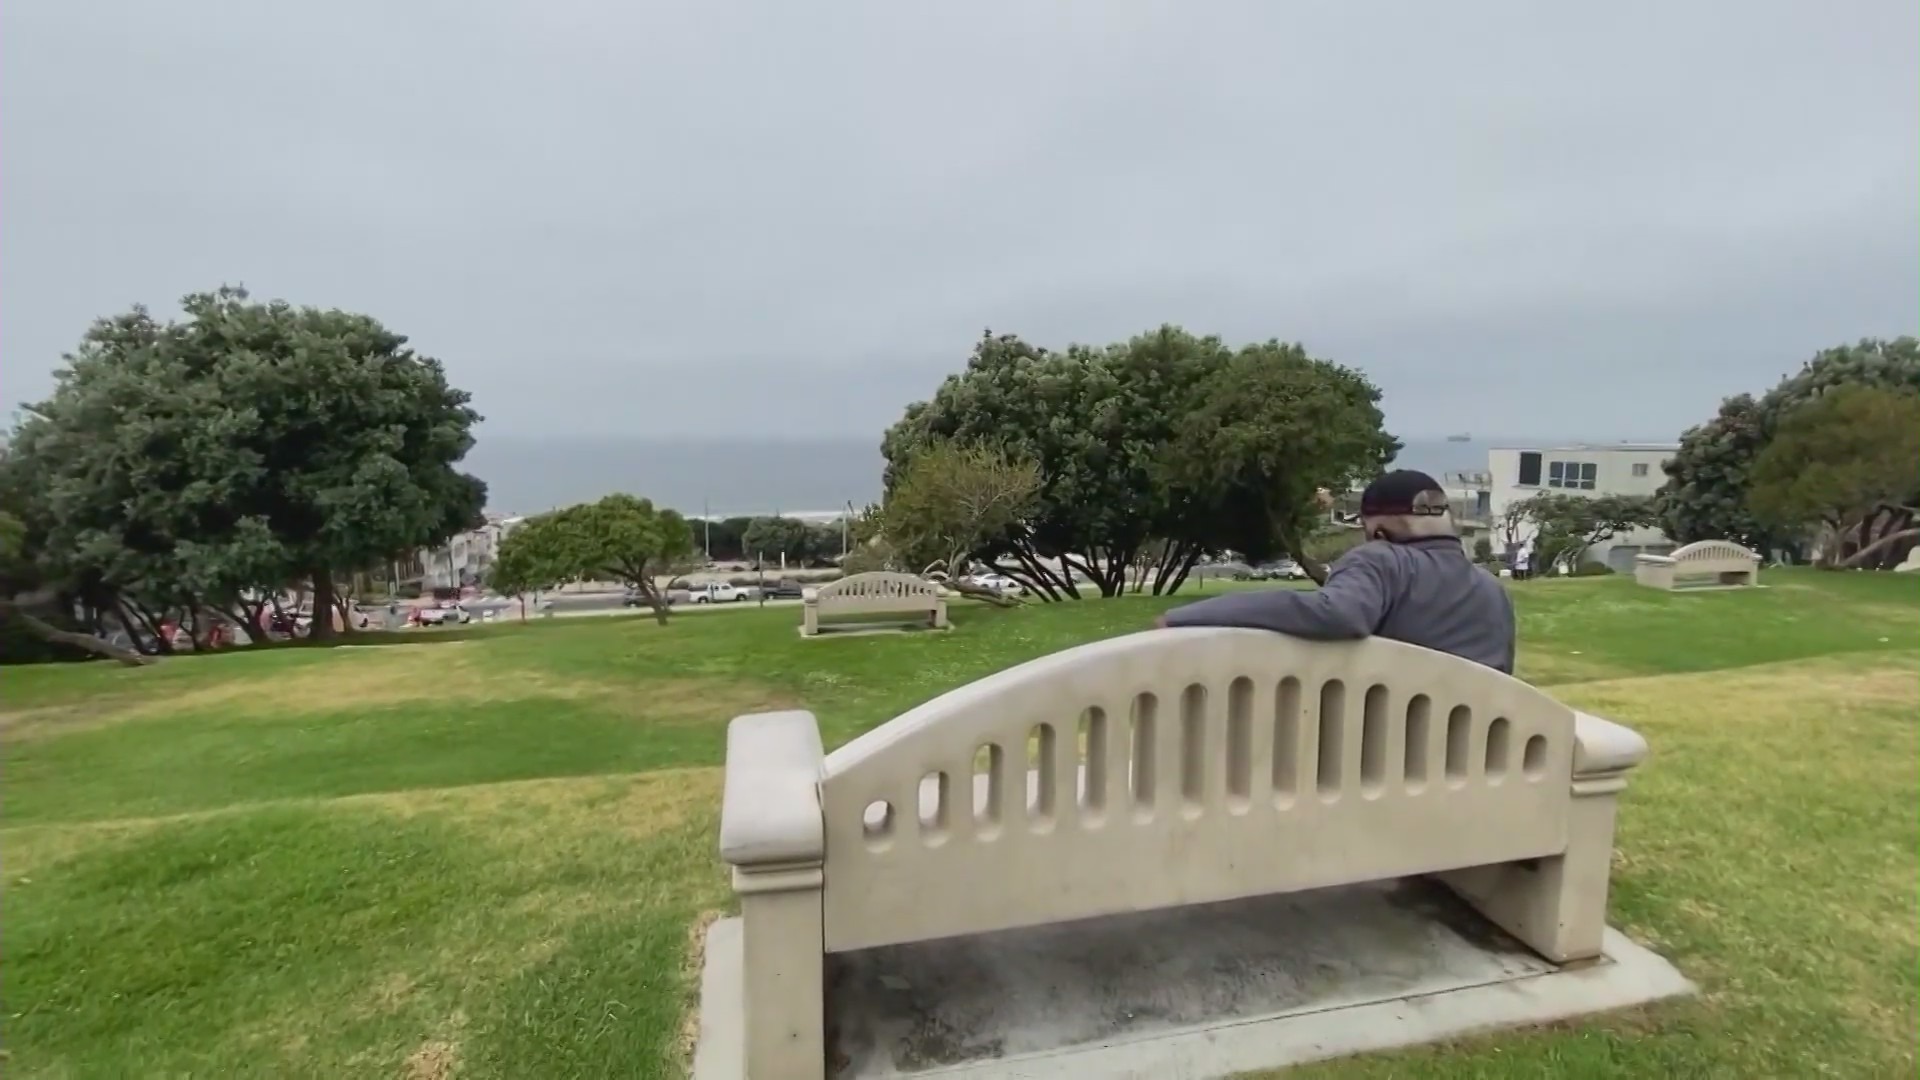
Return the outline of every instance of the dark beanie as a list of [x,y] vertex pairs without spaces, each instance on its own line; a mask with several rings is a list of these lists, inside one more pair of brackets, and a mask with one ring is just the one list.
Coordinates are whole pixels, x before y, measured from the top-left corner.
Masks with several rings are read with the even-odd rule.
[[1448,500],[1444,491],[1432,477],[1422,472],[1411,470],[1396,470],[1380,476],[1364,489],[1361,499],[1361,515],[1371,517],[1394,516],[1440,516],[1448,511]]

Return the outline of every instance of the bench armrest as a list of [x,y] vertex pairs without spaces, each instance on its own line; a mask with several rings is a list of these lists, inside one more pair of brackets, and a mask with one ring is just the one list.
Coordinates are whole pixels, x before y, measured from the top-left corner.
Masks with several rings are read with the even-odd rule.
[[802,601],[806,604],[814,604],[818,602],[819,596],[818,588],[813,587],[807,587],[802,589]]
[[745,715],[733,720],[728,729],[719,850],[724,861],[734,866],[818,863],[824,858],[824,828],[818,790],[824,756],[816,718],[809,712],[791,711]]
[[1624,773],[1641,763],[1648,753],[1648,745],[1644,738],[1630,728],[1587,713],[1575,711],[1575,746],[1573,772],[1575,778]]

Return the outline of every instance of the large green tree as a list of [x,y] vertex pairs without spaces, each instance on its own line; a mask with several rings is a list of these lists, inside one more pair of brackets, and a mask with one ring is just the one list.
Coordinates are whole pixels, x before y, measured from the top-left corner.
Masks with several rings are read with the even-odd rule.
[[1784,415],[1752,468],[1749,504],[1756,519],[1791,534],[1819,530],[1823,566],[1858,566],[1897,562],[1920,534],[1914,527],[1913,493],[1920,492],[1920,393],[1859,384],[1836,385]]
[[503,538],[492,572],[495,587],[511,596],[575,581],[618,581],[637,589],[663,625],[668,620],[669,606],[657,580],[685,569],[698,551],[692,525],[676,511],[655,507],[650,500],[617,493],[590,504],[581,504],[528,519]]
[[1541,492],[1516,504],[1521,517],[1535,526],[1532,566],[1539,572],[1548,573],[1558,564],[1577,568],[1590,548],[1634,529],[1657,527],[1661,520],[1654,500],[1647,496],[1613,495],[1583,495],[1554,492]]
[[1165,326],[1122,343],[1049,351],[1010,335],[984,334],[963,372],[949,377],[929,401],[912,405],[882,441],[890,495],[916,453],[940,443],[989,448],[1037,468],[1041,482],[1028,513],[973,553],[1047,599],[1080,596],[1076,574],[1110,597],[1125,591],[1129,568],[1150,557],[1153,591],[1176,589],[1199,557],[1226,547],[1293,547],[1317,486],[1339,486],[1378,469],[1398,447],[1380,428],[1377,391],[1355,373],[1275,342],[1235,350],[1216,339]]
[[1040,470],[1032,462],[1014,459],[997,449],[946,441],[935,441],[918,449],[897,471],[885,506],[871,511],[873,520],[862,524],[863,541],[875,534],[882,537],[892,560],[911,573],[927,573],[936,567],[947,575],[950,588],[1003,607],[1017,602],[993,590],[973,585],[963,576],[974,553],[1022,526],[1032,515],[1041,486]]
[[1378,390],[1357,371],[1309,357],[1299,345],[1270,342],[1245,348],[1219,366],[1198,389],[1198,404],[1184,420],[1165,465],[1171,504],[1163,530],[1182,550],[1160,573],[1176,572],[1176,587],[1201,553],[1226,547],[1257,563],[1284,552],[1296,558],[1316,581],[1324,581],[1325,569],[1311,540],[1326,514],[1316,498],[1320,489],[1347,490],[1384,469],[1401,445],[1383,431]]
[[310,584],[315,606],[314,637],[331,635],[335,577],[380,564],[404,549],[432,546],[479,520],[485,485],[455,468],[471,445],[475,414],[467,394],[448,385],[441,363],[407,348],[407,340],[367,315],[253,300],[242,289],[225,288],[184,298],[182,319],[162,322],[142,308],[96,322],[66,361],[53,397],[29,408],[12,441],[14,462],[32,478],[24,521],[61,572],[94,601],[110,601],[130,624],[150,620],[155,611],[218,607],[258,626],[259,607],[245,599],[295,584]]
[[1727,398],[1713,419],[1682,434],[1680,449],[1665,467],[1668,479],[1657,497],[1663,529],[1681,543],[1704,539],[1730,539],[1758,550],[1800,550],[1802,530],[1760,520],[1751,507],[1752,468],[1771,440],[1781,417],[1833,387],[1853,384],[1920,391],[1920,339],[1902,337],[1891,340],[1871,339],[1823,350],[1757,400],[1746,393]]
[[830,542],[824,530],[803,520],[781,516],[764,516],[751,519],[741,534],[741,546],[745,558],[756,561],[800,567],[822,558],[829,553],[838,554],[838,535],[836,530]]

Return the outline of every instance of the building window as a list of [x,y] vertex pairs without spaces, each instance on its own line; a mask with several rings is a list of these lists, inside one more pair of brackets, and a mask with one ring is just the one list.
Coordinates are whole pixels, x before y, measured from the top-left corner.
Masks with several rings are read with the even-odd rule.
[[1518,486],[1539,486],[1541,478],[1542,455],[1537,452],[1522,452],[1519,456]]
[[1632,465],[1632,475],[1635,477],[1645,477],[1649,475],[1650,468],[1647,463],[1636,463]]
[[1548,487],[1583,490],[1595,490],[1597,481],[1597,463],[1588,463],[1555,461],[1548,464]]

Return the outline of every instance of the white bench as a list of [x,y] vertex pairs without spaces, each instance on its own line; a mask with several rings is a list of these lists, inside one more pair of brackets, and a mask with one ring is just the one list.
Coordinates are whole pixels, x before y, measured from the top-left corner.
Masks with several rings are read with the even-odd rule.
[[720,846],[742,904],[747,1076],[752,1080],[820,1080],[824,1071],[824,957],[829,953],[1128,912],[1431,874],[1525,944],[1557,963],[1598,957],[1603,939],[1616,798],[1647,746],[1632,730],[1574,711],[1524,683],[1465,660],[1382,639],[1320,644],[1248,629],[1186,629],[1148,632],[1086,645],[1021,665],[938,697],[824,756],[814,716],[797,711],[738,717],[729,728]]
[[849,576],[816,588],[803,590],[803,635],[810,637],[820,634],[822,618],[852,615],[906,616],[915,622],[925,622],[936,630],[947,627],[946,602],[936,584],[915,576],[892,572],[869,572]]
[[1635,579],[1638,584],[1670,591],[1681,589],[1756,586],[1761,558],[1759,554],[1739,544],[1722,540],[1704,540],[1685,545],[1667,555],[1640,554],[1635,557]]

